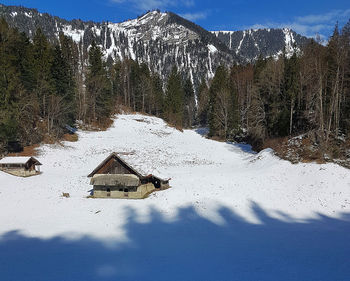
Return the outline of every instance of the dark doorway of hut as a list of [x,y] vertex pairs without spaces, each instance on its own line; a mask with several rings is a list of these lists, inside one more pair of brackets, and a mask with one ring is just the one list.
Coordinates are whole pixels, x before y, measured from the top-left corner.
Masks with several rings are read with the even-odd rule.
[[152,183],[156,189],[160,189],[161,188],[161,184],[159,180],[154,178],[152,179]]
[[107,188],[107,197],[110,197],[111,193],[111,189],[109,188]]
[[124,189],[124,197],[129,197],[129,192],[128,194],[129,190],[128,189]]

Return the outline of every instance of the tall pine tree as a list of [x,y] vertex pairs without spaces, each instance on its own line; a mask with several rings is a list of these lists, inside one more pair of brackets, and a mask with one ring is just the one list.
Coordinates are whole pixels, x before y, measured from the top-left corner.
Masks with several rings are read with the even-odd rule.
[[169,77],[166,89],[164,116],[167,121],[176,126],[181,128],[183,125],[183,114],[184,94],[181,76],[178,72],[176,66],[174,66]]
[[103,61],[102,57],[102,53],[100,49],[96,44],[94,40],[89,51],[89,64],[88,71],[85,83],[86,83],[86,92],[89,100],[88,105],[89,103],[87,114],[89,121],[102,121],[110,116],[113,108],[113,104],[111,99],[112,95],[111,88],[111,84],[108,78],[107,73],[106,67]]

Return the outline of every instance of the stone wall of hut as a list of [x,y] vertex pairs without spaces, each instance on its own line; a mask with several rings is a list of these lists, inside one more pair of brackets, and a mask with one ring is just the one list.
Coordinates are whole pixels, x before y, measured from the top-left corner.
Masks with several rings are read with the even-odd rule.
[[[123,191],[121,191],[120,187],[116,186],[115,187],[111,186],[94,186],[93,197],[96,198],[110,198],[131,199],[142,199],[146,197],[152,192],[156,189],[152,183],[146,183],[148,184],[143,184],[137,187],[135,192],[133,188],[128,188],[128,192]],[[110,190],[109,192],[106,190]]]

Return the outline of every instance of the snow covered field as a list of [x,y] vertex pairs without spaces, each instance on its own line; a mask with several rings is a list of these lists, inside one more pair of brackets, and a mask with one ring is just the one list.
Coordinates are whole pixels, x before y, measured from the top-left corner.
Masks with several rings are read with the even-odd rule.
[[[111,129],[105,132],[79,132],[79,142],[40,146],[38,159],[43,165],[41,175],[27,178],[19,178],[0,172],[0,280],[350,280],[350,171],[334,164],[294,164],[278,159],[269,149],[256,154],[250,150],[250,146],[212,141],[201,136],[201,130],[187,130],[181,132],[169,127],[160,119],[139,115],[118,115]],[[91,189],[87,175],[113,151],[118,152],[134,152],[124,158],[142,171],[170,179],[171,189],[151,194],[149,198],[143,200],[87,199]],[[61,197],[63,191],[70,193],[70,198]]]

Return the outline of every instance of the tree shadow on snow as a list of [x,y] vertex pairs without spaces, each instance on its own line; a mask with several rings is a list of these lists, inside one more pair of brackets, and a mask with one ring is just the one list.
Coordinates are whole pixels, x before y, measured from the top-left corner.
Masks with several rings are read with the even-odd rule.
[[[227,141],[226,140],[226,144],[229,145],[232,151],[237,151],[237,149],[244,152],[252,154],[256,154],[256,152],[252,150],[252,146],[248,144],[244,143],[235,143]],[[205,127],[200,127],[195,129],[195,132],[200,135],[204,137],[207,137],[209,132],[209,128]]]
[[205,127],[198,127],[200,128],[196,128],[195,131],[196,133],[204,137],[208,137],[207,136],[209,132],[209,128]]
[[253,224],[244,220],[228,209],[222,208],[219,213],[226,223],[218,225],[199,216],[193,208],[180,209],[176,222],[168,222],[163,219],[161,214],[153,209],[150,223],[139,223],[134,220],[134,214],[131,209],[126,231],[131,242],[117,244],[112,247],[91,238],[84,238],[77,241],[71,241],[58,237],[48,240],[24,237],[15,231],[7,233],[0,238],[0,279],[4,281],[11,280],[60,280],[183,280],[244,281],[299,280],[336,281],[349,280],[350,272],[350,214],[344,214],[342,219],[336,219],[325,216],[321,216],[303,223],[293,221],[285,215],[288,222],[272,218],[257,204],[252,204],[252,210],[262,224]]
[[229,149],[232,151],[236,151],[238,150],[247,153],[252,154],[256,154],[256,152],[252,150],[252,146],[248,144],[244,143],[240,143],[226,142],[227,145],[229,145]]

